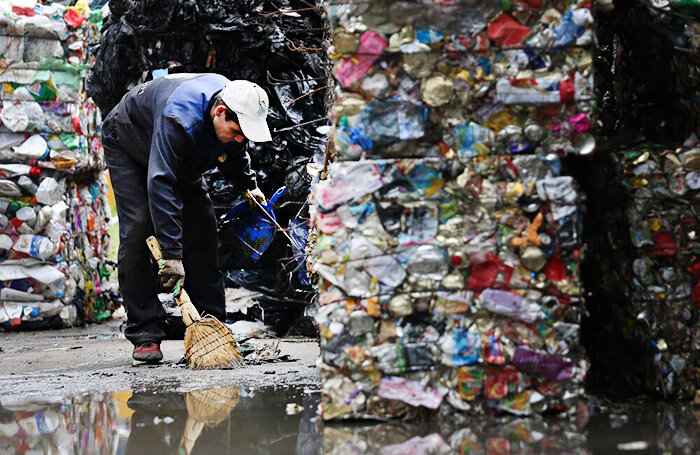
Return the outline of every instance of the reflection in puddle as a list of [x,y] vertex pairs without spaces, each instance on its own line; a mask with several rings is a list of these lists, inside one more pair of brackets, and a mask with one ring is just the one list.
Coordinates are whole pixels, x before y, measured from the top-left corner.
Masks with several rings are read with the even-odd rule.
[[51,453],[114,453],[117,446],[120,432],[115,404],[110,395],[78,396],[72,399],[56,398],[49,398],[31,401],[12,401],[2,398],[0,410],[0,454]]
[[595,406],[595,413],[581,407],[576,415],[562,418],[516,418],[508,417],[472,418],[456,415],[424,421],[372,424],[357,422],[326,423],[323,433],[315,414],[320,395],[300,388],[269,388],[257,390],[235,387],[220,387],[184,393],[157,391],[124,392],[26,400],[0,398],[0,454],[180,454],[348,454],[374,453],[383,455],[424,454],[520,454],[543,453],[596,454],[623,453],[696,453],[700,448],[699,409],[690,404],[656,404],[603,407]]
[[337,455],[347,453],[379,453],[383,455],[416,454],[444,454],[448,453],[469,454],[517,454],[562,452],[573,454],[589,453],[586,449],[586,437],[574,427],[560,420],[552,424],[532,419],[512,418],[502,420],[480,419],[463,419],[459,425],[454,422],[439,424],[430,423],[394,424],[382,424],[371,426],[358,426],[326,425],[324,431],[324,440],[323,453]]
[[383,423],[371,425],[355,423],[325,423],[322,453],[336,455],[351,453],[374,453],[383,455],[446,454],[483,454],[490,455],[552,453],[580,454],[647,453],[697,453],[700,448],[700,411],[691,404],[677,404],[657,403],[644,405],[619,405],[613,409],[596,407],[596,412],[589,413],[585,408],[570,417],[541,418],[485,417],[479,418],[450,415],[438,420],[406,423]]
[[205,428],[208,430],[216,428],[220,424],[229,417],[229,415],[238,403],[241,389],[238,387],[229,387],[225,388],[216,388],[205,390],[189,392],[185,394],[185,400],[187,412],[187,417],[183,434],[180,443],[186,454],[190,454],[197,440]]
[[[288,454],[315,454],[320,452],[322,442],[320,428],[315,417],[319,394],[305,393],[302,388],[249,390],[236,387],[220,387],[184,393],[157,391],[123,392],[25,400],[0,399],[0,454],[181,454],[247,454],[251,453]],[[299,403],[301,411],[298,415],[286,416],[285,406],[289,403]]]

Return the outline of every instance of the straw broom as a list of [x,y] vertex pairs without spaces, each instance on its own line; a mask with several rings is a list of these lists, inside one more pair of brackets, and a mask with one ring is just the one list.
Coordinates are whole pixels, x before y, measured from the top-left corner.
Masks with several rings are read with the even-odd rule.
[[[176,289],[173,295],[176,303],[181,311],[183,321],[186,325],[185,338],[185,357],[190,368],[197,369],[232,368],[241,365],[242,359],[236,339],[223,323],[213,316],[201,317],[197,310],[192,303],[186,291]],[[164,261],[159,243],[155,237],[151,236],[147,240],[147,244],[153,256],[161,267]]]
[[239,401],[241,388],[237,387],[222,387],[218,388],[189,392],[186,393],[185,399],[188,415],[180,445],[184,449],[186,454],[190,454],[196,441],[205,427],[210,428],[215,427],[228,418],[231,412]]

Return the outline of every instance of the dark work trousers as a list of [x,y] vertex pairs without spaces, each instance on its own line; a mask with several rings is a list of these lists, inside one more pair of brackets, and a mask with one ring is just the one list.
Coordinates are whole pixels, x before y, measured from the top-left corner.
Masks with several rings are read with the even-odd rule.
[[[161,327],[166,314],[157,296],[158,286],[157,270],[153,267],[146,239],[154,233],[147,191],[147,155],[131,144],[127,127],[108,118],[103,125],[102,139],[111,181],[116,198],[120,241],[118,256],[119,283],[127,313],[128,321],[124,336],[135,345],[147,342],[161,342],[166,335]],[[218,263],[218,236],[214,209],[203,179],[178,183],[176,190],[183,201],[182,220],[183,263],[185,271],[185,288],[200,313],[214,316],[222,320],[226,317],[223,279]]]

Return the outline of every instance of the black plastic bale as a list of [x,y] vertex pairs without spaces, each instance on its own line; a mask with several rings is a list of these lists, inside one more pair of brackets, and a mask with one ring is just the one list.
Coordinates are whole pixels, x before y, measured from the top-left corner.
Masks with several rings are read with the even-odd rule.
[[[310,179],[305,170],[314,154],[323,154],[327,138],[316,131],[326,114],[327,60],[323,45],[327,35],[322,8],[310,9],[319,3],[307,0],[285,0],[272,2],[265,0],[167,0],[163,1],[111,0],[110,5],[111,14],[104,22],[102,39],[96,50],[96,61],[88,76],[86,88],[105,116],[130,88],[151,78],[153,70],[167,68],[172,72],[217,72],[231,79],[249,79],[266,89],[270,100],[269,122],[274,140],[269,143],[247,145],[262,190],[269,195],[285,184],[290,189],[276,212],[280,225],[286,226],[291,218],[309,216],[304,208],[310,187]],[[255,276],[278,276],[277,285],[266,289],[266,302],[285,302],[292,295],[296,306],[303,310],[303,301],[310,302],[312,295],[309,288],[299,283],[296,261],[285,237],[281,234],[258,262],[246,258],[228,233],[221,231],[221,265],[226,270],[245,267],[249,270],[266,270],[265,274],[250,274],[246,287],[259,287]],[[219,216],[239,200],[242,189],[233,182],[227,182],[217,170],[211,170],[204,175]],[[282,332],[295,321],[276,318],[270,323]],[[296,310],[287,312],[292,320],[302,313]],[[282,14],[279,10],[300,10],[293,13]],[[234,281],[228,280],[227,285],[237,285]]]

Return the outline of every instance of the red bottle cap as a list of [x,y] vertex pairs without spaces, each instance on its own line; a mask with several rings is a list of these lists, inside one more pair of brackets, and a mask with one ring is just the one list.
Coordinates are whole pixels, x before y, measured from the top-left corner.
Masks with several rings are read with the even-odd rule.
[[80,119],[77,117],[73,117],[71,120],[71,122],[76,133],[79,134],[83,134],[80,122]]

